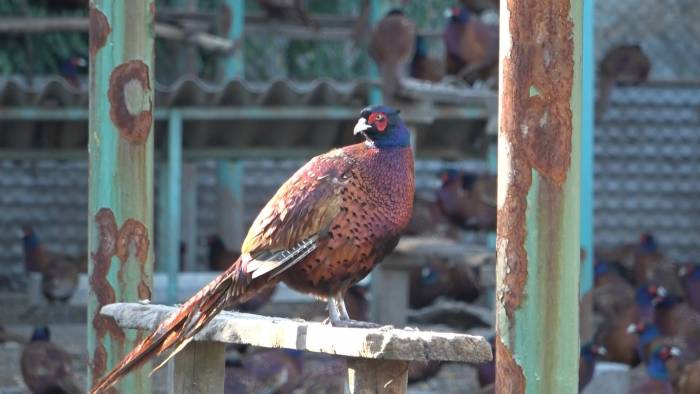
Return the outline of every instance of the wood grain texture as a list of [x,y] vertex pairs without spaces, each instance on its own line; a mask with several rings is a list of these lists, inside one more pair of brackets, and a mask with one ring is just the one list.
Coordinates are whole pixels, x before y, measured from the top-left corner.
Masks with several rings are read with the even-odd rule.
[[[483,337],[464,334],[430,332],[386,327],[375,329],[342,328],[314,322],[230,312],[222,312],[195,336],[195,341],[213,341],[227,343],[245,343],[255,346],[271,348],[282,348],[369,359],[377,359],[468,362],[480,363],[490,361],[492,357],[490,344]],[[160,305],[144,305],[136,303],[121,303],[103,307],[101,313],[114,319],[120,327],[129,328],[153,329],[174,312],[177,308]]]

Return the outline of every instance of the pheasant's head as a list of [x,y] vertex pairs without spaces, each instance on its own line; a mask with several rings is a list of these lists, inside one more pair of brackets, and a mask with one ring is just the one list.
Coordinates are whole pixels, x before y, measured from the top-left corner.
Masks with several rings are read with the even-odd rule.
[[406,147],[410,146],[410,135],[409,131],[399,115],[399,111],[384,105],[377,105],[364,108],[361,112],[360,117],[354,128],[354,134],[362,134],[365,138],[367,145],[379,148]]

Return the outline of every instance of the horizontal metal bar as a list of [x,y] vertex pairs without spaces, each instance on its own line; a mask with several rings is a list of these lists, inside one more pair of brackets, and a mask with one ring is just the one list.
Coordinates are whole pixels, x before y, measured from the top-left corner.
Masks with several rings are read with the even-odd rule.
[[[351,108],[331,106],[317,107],[286,107],[239,106],[235,107],[181,107],[172,109],[180,111],[184,120],[306,120],[310,119],[327,120],[351,120],[356,118],[359,112],[358,108]],[[88,112],[86,108],[74,108],[70,107],[55,109],[51,109],[36,107],[26,107],[8,108],[0,108],[0,120],[7,121],[80,121],[87,120]],[[436,108],[428,110],[416,110],[404,109],[402,115],[407,122],[429,124],[438,119],[485,119],[488,115],[488,109],[476,106],[474,107],[452,107]],[[167,120],[171,109],[161,108],[155,111],[155,120]]]
[[[331,149],[330,145],[328,148],[248,148],[208,148],[183,149],[183,160],[193,161],[214,159],[219,160],[250,159],[306,159],[325,152]],[[87,149],[58,149],[54,148],[34,149],[22,149],[0,148],[0,160],[86,160],[88,156]],[[463,159],[470,156],[457,149],[423,149],[419,148],[417,154],[419,158]],[[156,160],[166,160],[165,150],[156,150],[154,154]]]

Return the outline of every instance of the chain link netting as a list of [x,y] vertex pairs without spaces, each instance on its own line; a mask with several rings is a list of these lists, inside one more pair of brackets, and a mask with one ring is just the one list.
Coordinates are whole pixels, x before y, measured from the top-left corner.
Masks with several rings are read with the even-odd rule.
[[620,44],[640,44],[644,51],[650,58],[652,65],[650,80],[700,80],[698,69],[700,65],[700,22],[700,1],[693,0],[597,0],[595,9],[596,57],[599,62],[609,49]]

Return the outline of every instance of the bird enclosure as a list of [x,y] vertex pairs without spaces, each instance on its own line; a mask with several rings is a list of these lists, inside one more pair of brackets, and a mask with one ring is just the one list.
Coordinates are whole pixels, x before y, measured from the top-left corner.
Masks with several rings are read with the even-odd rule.
[[[67,392],[113,385],[119,393],[375,392],[408,393],[496,392],[501,393],[634,392],[652,384],[677,393],[696,393],[700,351],[700,275],[696,197],[700,85],[693,64],[700,50],[693,34],[700,7],[689,1],[360,0],[81,0],[39,1],[11,0],[0,4],[0,225],[0,301],[8,307],[0,321],[0,374],[0,393],[38,392],[42,384]],[[346,172],[333,166],[354,149],[405,150],[366,174],[357,169],[374,162],[362,155]],[[152,376],[148,374],[176,346],[180,352]],[[46,375],[27,373],[30,363],[47,363]],[[61,368],[40,355],[48,349],[61,355]],[[132,371],[129,362],[110,374],[123,358],[148,362]],[[339,147],[318,161],[332,166],[304,162]]]

